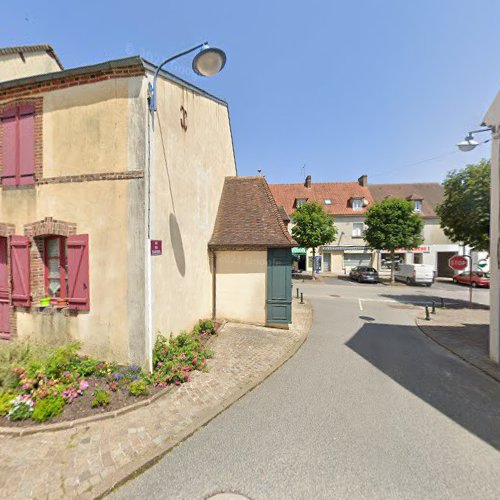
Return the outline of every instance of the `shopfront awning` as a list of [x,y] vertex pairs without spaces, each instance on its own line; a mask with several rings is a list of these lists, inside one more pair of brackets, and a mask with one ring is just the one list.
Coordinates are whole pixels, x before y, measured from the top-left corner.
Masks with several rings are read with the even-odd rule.
[[365,252],[369,252],[373,251],[368,247],[362,246],[339,246],[325,245],[319,247],[321,251],[352,251]]
[[298,247],[294,247],[296,248],[292,248],[292,255],[296,256],[305,255],[306,255],[306,249],[304,248]]

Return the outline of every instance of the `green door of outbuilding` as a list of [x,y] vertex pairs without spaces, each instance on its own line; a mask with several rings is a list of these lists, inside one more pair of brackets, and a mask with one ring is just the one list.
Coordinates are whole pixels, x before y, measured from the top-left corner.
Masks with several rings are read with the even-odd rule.
[[286,324],[291,323],[291,267],[292,255],[290,249],[268,249],[267,270],[267,323]]

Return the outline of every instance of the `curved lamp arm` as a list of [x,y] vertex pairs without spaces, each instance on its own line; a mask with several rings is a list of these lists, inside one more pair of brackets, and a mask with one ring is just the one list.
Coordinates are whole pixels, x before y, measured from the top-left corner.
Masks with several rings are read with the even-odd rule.
[[207,41],[203,43],[198,45],[168,58],[163,61],[156,69],[153,78],[153,85],[149,84],[149,89],[151,96],[149,105],[150,111],[156,112],[157,108],[157,101],[156,97],[157,91],[157,78],[159,73],[163,66],[174,60],[190,53],[203,47],[207,45]]

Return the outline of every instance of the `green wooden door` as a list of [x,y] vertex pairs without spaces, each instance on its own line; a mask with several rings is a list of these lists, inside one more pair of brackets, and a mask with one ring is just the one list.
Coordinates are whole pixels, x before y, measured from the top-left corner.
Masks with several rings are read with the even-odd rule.
[[291,262],[292,258],[290,249],[268,249],[267,276],[267,323],[279,323],[286,324],[291,323]]

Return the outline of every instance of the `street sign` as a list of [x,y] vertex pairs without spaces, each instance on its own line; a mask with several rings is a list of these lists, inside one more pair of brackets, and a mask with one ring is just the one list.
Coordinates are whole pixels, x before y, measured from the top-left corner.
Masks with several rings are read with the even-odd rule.
[[488,263],[487,259],[482,259],[478,261],[477,266],[481,269],[482,269],[488,265]]
[[151,256],[155,256],[162,255],[162,240],[151,240]]
[[449,258],[448,263],[450,268],[456,271],[461,271],[467,268],[468,264],[467,258],[457,255],[456,256]]

